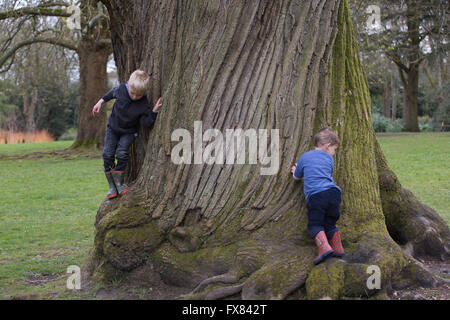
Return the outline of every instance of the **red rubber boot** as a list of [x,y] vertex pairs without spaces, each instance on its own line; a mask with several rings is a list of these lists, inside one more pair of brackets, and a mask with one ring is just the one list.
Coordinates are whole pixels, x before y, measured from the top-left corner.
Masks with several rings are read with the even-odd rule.
[[332,254],[333,254],[333,250],[329,244],[327,240],[327,238],[324,231],[319,231],[321,232],[317,233],[314,239],[317,246],[319,250],[318,255],[318,257],[314,260],[314,264],[318,265],[317,264],[324,260]]
[[333,235],[331,239],[330,238],[329,243],[334,252],[333,255],[335,257],[342,257],[344,254],[344,249],[342,246],[341,240],[340,233],[339,231],[336,231]]
[[109,189],[107,195],[108,198],[111,199],[115,198],[118,195],[116,187],[112,176],[110,171],[104,173],[107,179],[109,185]]
[[127,185],[123,183],[124,177],[124,171],[111,171],[112,176],[119,195],[121,196],[125,194],[129,189]]

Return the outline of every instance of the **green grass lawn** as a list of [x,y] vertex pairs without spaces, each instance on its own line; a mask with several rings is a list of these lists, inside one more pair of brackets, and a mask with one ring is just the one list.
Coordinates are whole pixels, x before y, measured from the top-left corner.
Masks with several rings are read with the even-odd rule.
[[402,186],[412,191],[418,200],[426,204],[436,210],[450,226],[450,132],[443,133],[406,133],[398,135],[382,135],[378,137],[381,146],[390,167],[396,174],[401,182]]
[[0,155],[13,156],[28,154],[34,152],[42,152],[56,150],[62,150],[68,148],[74,141],[55,141],[53,142],[27,143],[19,144],[14,144],[0,145]]
[[[0,200],[0,299],[6,299],[24,292],[31,293],[35,292],[58,291],[57,288],[44,288],[55,284],[46,280],[60,277],[59,285],[65,288],[64,276],[69,264],[81,266],[93,242],[94,224],[96,212],[105,195],[106,181],[103,174],[101,158],[90,159],[82,158],[71,160],[49,156],[36,159],[0,159],[0,180],[4,191]],[[54,149],[63,149],[71,145],[72,141],[63,141],[31,144],[0,145],[0,154],[16,155],[27,153],[27,146],[29,151],[48,151]]]
[[[88,158],[77,154],[69,160],[64,158],[59,154],[49,154],[39,158],[16,158],[16,156],[39,151],[62,150],[70,146],[72,141],[9,145],[0,145],[0,178],[3,192],[0,198],[0,300],[18,296],[46,299],[57,298],[94,298],[93,294],[74,293],[66,289],[67,267],[71,265],[77,265],[81,267],[94,241],[94,223],[97,210],[106,195],[107,185],[102,169],[102,158]],[[450,152],[450,133],[422,133],[379,137],[381,145],[391,167],[398,176],[403,186],[413,191],[420,201],[424,202],[438,211],[448,224],[450,223],[450,167],[448,159]],[[15,158],[1,157],[5,155]]]

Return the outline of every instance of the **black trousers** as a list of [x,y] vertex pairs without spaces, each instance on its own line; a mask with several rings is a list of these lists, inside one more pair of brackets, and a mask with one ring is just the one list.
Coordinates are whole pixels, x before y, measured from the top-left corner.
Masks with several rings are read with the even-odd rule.
[[[108,126],[106,130],[105,140],[103,153],[104,167],[105,172],[109,171],[114,168],[114,170],[119,171],[124,171],[127,165],[129,157],[129,149],[135,138],[135,134],[119,134],[112,129]],[[115,160],[117,157],[117,165],[115,165]]]
[[331,238],[336,231],[338,231],[336,224],[340,216],[340,211],[341,193],[339,189],[335,188],[330,188],[330,189],[317,193],[311,195],[307,201],[308,217],[308,232],[310,237],[314,238],[318,232],[325,231],[327,238]]

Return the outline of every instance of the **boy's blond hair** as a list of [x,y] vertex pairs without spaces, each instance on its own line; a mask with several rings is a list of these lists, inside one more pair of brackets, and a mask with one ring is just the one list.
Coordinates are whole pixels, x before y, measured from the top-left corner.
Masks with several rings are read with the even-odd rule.
[[339,138],[336,133],[332,130],[328,128],[324,128],[320,130],[314,135],[314,141],[315,147],[319,147],[329,143],[334,146],[335,145],[339,146],[340,142]]
[[135,70],[130,76],[128,83],[129,87],[132,89],[135,94],[139,96],[143,96],[147,90],[149,86],[149,75],[145,72],[141,70]]

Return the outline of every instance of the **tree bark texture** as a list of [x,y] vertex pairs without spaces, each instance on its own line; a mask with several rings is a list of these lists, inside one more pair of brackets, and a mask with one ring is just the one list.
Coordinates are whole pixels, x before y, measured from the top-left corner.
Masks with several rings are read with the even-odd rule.
[[[192,288],[189,298],[215,299],[233,295],[246,299],[280,299],[291,297],[324,298],[357,297],[382,293],[399,283],[410,285],[420,278],[424,284],[433,285],[437,281],[418,264],[413,256],[430,254],[447,259],[448,253],[449,229],[434,211],[418,203],[412,194],[402,189],[397,179],[387,166],[373,131],[369,91],[360,60],[347,0],[281,1],[164,1],[160,2],[105,0],[111,19],[111,32],[116,62],[122,82],[136,67],[151,73],[150,103],[162,96],[163,106],[153,129],[140,135],[134,146],[134,158],[129,168],[130,192],[114,201],[104,200],[97,214],[94,246],[85,265],[89,277],[107,281],[119,277],[129,279],[138,277],[142,284],[157,279],[168,284]],[[335,157],[335,180],[343,191],[339,224],[346,253],[344,260],[332,258],[316,266],[312,263],[317,249],[307,233],[307,212],[302,183],[292,179],[290,169],[301,154],[313,148],[312,135],[322,127],[332,127],[343,141]],[[260,175],[261,164],[174,164],[171,160],[172,147],[171,132],[180,127],[193,132],[194,121],[201,121],[205,129],[279,129],[279,169],[276,175]],[[366,285],[368,265],[377,265],[381,268],[382,290],[368,290]],[[409,225],[409,217],[416,219],[417,228],[404,233],[396,229],[398,219]],[[425,224],[429,229],[429,236],[415,240]],[[433,252],[419,249],[428,245],[436,246]]]
[[396,120],[397,110],[397,105],[398,101],[397,92],[396,80],[394,76],[393,72],[391,72],[391,80],[390,78],[392,95],[391,98],[391,103],[392,107],[391,114],[391,118],[394,122]]
[[80,97],[79,102],[78,113],[77,138],[71,146],[72,149],[77,148],[89,148],[93,147],[99,149],[103,147],[106,129],[106,107],[104,107],[94,117],[92,114],[92,108],[101,97],[108,91],[107,78],[107,64],[109,56],[111,52],[111,44],[101,41],[109,37],[108,26],[105,19],[98,20],[92,26],[90,22],[99,13],[96,7],[96,1],[88,0],[83,0],[81,6],[81,23],[82,31],[81,38],[77,47],[77,51],[79,59],[80,77],[79,91]]
[[384,78],[383,100],[383,116],[389,119],[391,118],[391,90],[389,74],[386,74]]
[[98,148],[102,148],[104,142],[106,126],[106,109],[104,106],[94,118],[92,114],[92,109],[101,96],[108,91],[107,80],[107,63],[110,52],[110,48],[106,47],[99,48],[95,42],[87,40],[80,42],[77,52],[79,57],[80,79],[79,90],[80,94],[78,110],[77,138],[70,148],[88,148],[93,147]]

